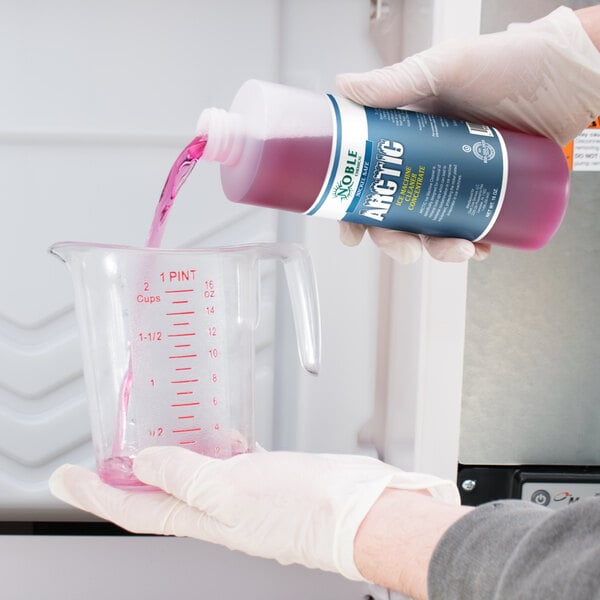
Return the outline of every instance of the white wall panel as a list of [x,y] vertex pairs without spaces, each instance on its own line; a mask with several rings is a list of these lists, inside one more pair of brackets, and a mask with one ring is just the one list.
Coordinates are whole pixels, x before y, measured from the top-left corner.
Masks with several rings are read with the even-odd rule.
[[[377,285],[379,252],[367,236],[359,247],[349,248],[339,243],[337,222],[324,219],[287,216],[281,220],[295,231],[300,225],[304,232],[302,240],[312,254],[318,281],[323,327],[323,365],[318,377],[307,376],[296,368],[295,348],[288,342],[282,350],[289,358],[276,373],[276,401],[281,404],[274,440],[278,446],[296,450],[354,453],[372,452],[371,448],[361,448],[358,442],[358,431],[368,419],[373,403],[375,384],[376,307],[379,290]],[[369,21],[370,5],[368,0],[283,0],[282,8],[281,80],[287,83],[323,92],[335,92],[335,77],[338,73],[364,71],[380,66],[381,62],[369,37]],[[279,330],[287,331],[284,324]]]
[[[108,0],[104,2],[0,0],[0,77],[4,85],[0,121],[0,176],[4,193],[0,275],[4,283],[0,297],[0,520],[79,520],[87,518],[50,498],[46,488],[48,475],[64,461],[93,466],[70,280],[64,265],[46,252],[52,242],[70,239],[142,245],[168,169],[185,143],[191,138],[199,111],[208,106],[227,107],[241,82],[255,76],[330,91],[337,71],[366,69],[375,64],[367,36],[368,2],[335,0],[305,2],[266,0],[214,2],[206,0]],[[245,597],[294,597],[362,597],[361,587],[335,576],[258,561],[220,549],[171,540],[140,541],[3,536],[2,554],[28,555],[27,568],[48,574],[66,560],[81,577],[58,582],[36,577],[42,587],[22,586],[23,573],[5,561],[1,571],[3,587],[15,599],[42,595],[50,600],[86,596],[97,598],[140,587],[126,577],[141,571],[160,554],[160,563],[143,594],[159,598],[170,585],[165,573],[180,574],[184,555],[203,565],[215,565],[204,583],[182,581],[177,592],[200,590],[222,598]],[[340,400],[330,401],[335,379],[352,371],[348,386],[357,384],[353,415],[329,445],[332,450],[352,450],[355,446],[353,430],[363,416],[371,365],[361,375],[356,368],[369,352],[367,323],[355,331],[362,349],[354,353],[343,331],[328,337],[325,384],[305,389],[294,340],[281,289],[275,302],[276,268],[267,268],[263,274],[263,314],[257,337],[257,436],[265,446],[295,447],[297,434],[286,436],[286,426],[313,431],[314,410],[297,408],[309,399],[326,408],[328,424],[340,408]],[[370,295],[360,299],[356,284],[377,255],[371,246],[363,246],[358,270],[337,273],[341,288],[325,267],[334,256],[328,248],[332,245],[340,252],[336,223],[322,224],[305,237],[302,218],[227,203],[220,189],[217,166],[200,163],[178,198],[165,239],[164,246],[223,244],[282,238],[306,241],[316,257],[327,294],[353,292],[343,300],[350,310],[362,310]],[[120,570],[106,555],[117,557],[135,544],[131,569]],[[324,321],[339,317],[335,297],[324,297]],[[303,438],[302,447],[323,448],[326,430]],[[275,373],[293,373],[286,389],[280,380],[273,395]],[[98,586],[96,576],[104,569],[112,570],[106,586]],[[294,423],[299,413],[308,419],[298,427]],[[289,388],[290,401],[280,392]]]
[[[159,193],[173,160],[193,135],[197,116],[206,105],[228,106],[239,83],[252,76],[278,79],[279,5],[274,1],[220,3],[182,0],[85,3],[67,0],[49,3],[0,1],[0,55],[0,75],[4,89],[0,114],[0,176],[3,186],[5,231],[0,241],[0,276],[4,283],[0,301],[0,519],[71,518],[72,510],[51,499],[45,484],[53,468],[66,461],[92,465],[87,408],[82,379],[78,334],[72,308],[72,287],[66,267],[46,251],[53,242],[66,239],[143,245]],[[276,239],[277,213],[232,204],[222,197],[216,165],[199,164],[181,193],[172,212],[165,240],[167,246],[214,244]],[[257,385],[264,406],[258,428],[263,438],[271,435],[271,421],[264,416],[272,401],[274,312],[267,304],[260,332]],[[275,270],[265,273],[264,297],[274,302]]]

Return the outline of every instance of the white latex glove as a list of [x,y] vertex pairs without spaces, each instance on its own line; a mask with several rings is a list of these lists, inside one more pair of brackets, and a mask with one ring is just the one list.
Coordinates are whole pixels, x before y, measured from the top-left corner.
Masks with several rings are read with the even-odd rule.
[[445,262],[461,262],[471,259],[480,261],[486,259],[491,250],[491,244],[483,242],[472,242],[466,239],[435,237],[376,227],[367,227],[361,224],[344,221],[340,221],[340,240],[347,246],[359,245],[366,230],[375,244],[386,254],[396,261],[402,264],[409,264],[415,262],[421,255],[423,246],[433,258]]
[[[526,24],[513,25],[503,32],[445,42],[391,66],[360,74],[341,74],[336,81],[338,89],[347,97],[361,104],[385,108],[408,106],[416,110],[543,135],[563,145],[580,133],[600,112],[600,54],[584,30],[580,21],[571,9],[561,7],[542,19]],[[403,233],[398,236],[378,233],[373,227],[370,232],[376,243],[396,260],[407,262],[418,258],[422,244],[434,258],[454,262],[471,258],[482,259],[489,253],[490,245],[446,238],[425,238]],[[341,223],[342,242],[352,246],[360,241],[365,227]]]
[[432,476],[405,472],[372,458],[359,456],[260,451],[223,460],[210,458],[178,447],[157,447],[143,450],[134,461],[134,472],[140,480],[165,491],[125,491],[106,485],[93,473],[78,466],[64,465],[55,471],[49,482],[52,493],[64,501],[136,533],[149,533],[191,537],[218,544],[256,556],[274,559],[283,564],[299,563],[308,567],[337,572],[350,579],[363,580],[353,559],[353,543],[358,527],[385,487],[414,490],[427,489],[434,496],[452,504],[459,504],[459,495],[455,484]]

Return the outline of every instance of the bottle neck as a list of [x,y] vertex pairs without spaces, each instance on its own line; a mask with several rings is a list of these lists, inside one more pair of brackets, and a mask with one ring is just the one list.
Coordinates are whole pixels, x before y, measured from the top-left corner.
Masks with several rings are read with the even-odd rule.
[[196,131],[196,135],[204,135],[208,138],[202,159],[213,161],[231,166],[237,163],[241,155],[244,137],[243,132],[243,123],[241,115],[234,113],[230,113],[225,110],[216,108],[209,108],[202,111],[198,120]]

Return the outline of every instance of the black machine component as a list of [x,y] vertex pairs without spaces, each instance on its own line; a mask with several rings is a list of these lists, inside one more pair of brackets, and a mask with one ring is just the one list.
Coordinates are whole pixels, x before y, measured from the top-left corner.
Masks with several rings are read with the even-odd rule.
[[476,506],[490,501],[502,499],[522,499],[553,508],[559,508],[589,497],[600,496],[600,466],[580,466],[489,466],[459,465],[457,481],[463,505]]

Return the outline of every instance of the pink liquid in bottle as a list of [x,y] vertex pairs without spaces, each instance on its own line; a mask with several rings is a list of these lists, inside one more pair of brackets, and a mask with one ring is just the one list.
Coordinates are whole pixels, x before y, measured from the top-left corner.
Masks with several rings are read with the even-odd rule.
[[[126,426],[133,376],[132,364],[130,359],[129,367],[121,387],[115,436],[113,442],[112,456],[98,466],[98,473],[102,480],[118,487],[143,487],[147,489],[153,489],[138,480],[132,472],[132,459],[128,454],[126,447]],[[176,196],[197,162],[202,156],[207,140],[205,136],[200,136],[193,139],[184,149],[178,157],[170,170],[160,196],[155,212],[147,240],[147,247],[159,247],[162,240],[168,216],[173,205]]]
[[[567,207],[569,182],[568,166],[560,147],[548,139],[508,130],[501,130],[507,150],[508,176],[503,205],[492,227],[481,241],[527,250],[538,249],[547,243],[559,227]],[[251,170],[251,177],[239,173],[235,167],[221,167],[224,192],[231,201],[303,213],[310,209],[321,189],[326,176],[333,139],[326,137],[297,137],[246,143],[251,147],[253,143],[260,146],[259,158]]]
[[546,244],[559,227],[568,202],[569,171],[561,148],[553,141],[537,136],[498,128],[499,136],[490,127],[408,111],[361,107],[346,100],[269,82],[250,80],[241,85],[228,112],[209,108],[199,116],[198,131],[206,132],[211,140],[205,159],[220,161],[223,192],[231,201],[350,221],[368,225],[442,237],[461,237],[528,250],[537,249]]
[[545,245],[559,228],[567,207],[570,178],[567,164],[561,148],[550,140],[537,136],[533,136],[518,132],[500,129],[506,145],[508,157],[508,178],[505,199],[499,214],[491,229],[482,241],[514,247],[526,250],[535,250]]
[[229,199],[241,203],[281,209],[296,212],[306,212],[319,194],[327,173],[331,153],[332,139],[327,137],[297,137],[289,139],[270,139],[263,141],[247,140],[249,152],[255,152],[260,158],[253,169],[251,177],[240,177],[235,167],[222,167],[222,178],[223,190]]

